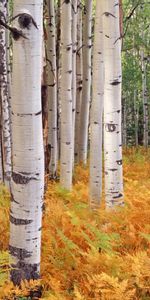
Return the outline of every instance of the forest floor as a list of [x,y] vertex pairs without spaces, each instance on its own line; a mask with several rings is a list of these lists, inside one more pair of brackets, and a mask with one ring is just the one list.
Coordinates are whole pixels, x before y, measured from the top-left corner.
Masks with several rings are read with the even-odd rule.
[[[112,212],[106,212],[104,208],[104,196],[103,196],[101,208],[97,211],[90,211],[88,204],[89,200],[88,191],[88,182],[89,178],[88,169],[78,165],[75,170],[73,191],[69,193],[60,188],[59,183],[49,182],[47,191],[45,197],[45,207],[43,220],[41,278],[42,294],[41,299],[58,300],[70,299],[81,300],[88,300],[92,299],[99,300],[150,300],[150,186],[150,151],[146,152],[142,148],[137,151],[136,149],[129,149],[124,152],[124,177],[125,199],[125,207]],[[0,197],[0,265],[1,269],[0,274],[0,299],[20,299],[24,300],[37,299],[36,297],[31,298],[31,291],[36,289],[40,282],[22,283],[22,289],[16,288],[6,279],[9,271],[8,264],[9,216],[9,203],[10,198],[5,188],[1,188]]]

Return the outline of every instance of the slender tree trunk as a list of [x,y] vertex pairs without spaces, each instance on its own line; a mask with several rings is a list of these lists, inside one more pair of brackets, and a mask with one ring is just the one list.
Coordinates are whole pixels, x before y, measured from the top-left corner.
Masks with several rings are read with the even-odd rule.
[[137,92],[138,91],[134,90],[134,97],[133,95],[134,99],[134,117],[135,131],[135,146],[138,147],[138,115],[137,100]]
[[119,1],[111,0],[105,0],[104,11],[103,15],[104,21],[104,50],[105,72],[105,80],[104,103],[104,149],[105,171],[105,182],[106,204],[106,208],[113,208],[119,205],[123,205],[123,187],[122,164],[122,149],[121,126],[121,84],[122,80],[121,63],[121,42],[120,38],[119,17]]
[[61,110],[61,159],[60,164],[61,162],[60,175],[60,180],[62,187],[67,188],[65,189],[71,190],[72,184],[72,151],[73,153],[72,144],[72,88],[72,43],[71,32],[72,21],[71,10],[72,6],[70,1],[68,2],[61,0],[62,11],[61,18],[61,43],[62,47],[61,56],[62,69],[61,76]]
[[[6,51],[7,59],[6,57],[7,65],[7,79],[8,91],[9,99],[8,98],[9,109],[10,123],[11,125],[11,68],[10,51],[10,46],[11,40],[10,31],[8,30],[5,31],[6,37],[6,41],[7,53]],[[9,19],[10,15],[9,3],[7,3],[7,20]],[[11,130],[11,126],[10,126],[10,130]]]
[[73,152],[72,150],[73,158],[73,167],[74,165],[74,158],[75,140],[75,125],[76,107],[76,61],[77,43],[77,6],[77,0],[74,0],[72,7],[72,144]]
[[122,136],[123,142],[123,146],[127,147],[127,110],[126,97],[124,97],[123,100],[123,122],[122,126],[123,125],[122,127],[123,137]]
[[2,103],[1,98],[1,93],[0,96],[0,183],[2,183],[4,179],[3,174],[4,173],[3,166],[3,162],[2,147],[2,132],[1,119],[2,121],[1,114],[1,101]]
[[[3,157],[4,177],[4,182],[8,188],[9,186],[10,188],[11,170],[11,137],[10,124],[9,103],[9,91],[8,87],[7,68],[7,49],[6,44],[7,46],[6,39],[6,33],[4,28],[0,26],[0,79],[0,86],[1,98],[2,104],[1,102],[2,110],[2,147]],[[0,10],[3,15],[4,21],[5,21],[7,14],[7,5],[6,1],[0,1]]]
[[[137,90],[136,85],[135,85],[133,97],[134,110],[133,114],[134,116],[135,132],[135,146],[138,147],[138,115],[137,100]],[[136,71],[136,60],[135,62],[136,57],[135,42],[135,37],[133,37],[133,58],[134,74],[134,80],[136,84],[135,69]]]
[[76,95],[76,107],[75,126],[75,160],[78,164],[79,160],[79,145],[80,127],[80,114],[81,110],[82,92],[82,84],[83,68],[82,63],[83,65],[82,48],[82,6],[79,0],[78,2],[78,6],[77,25],[77,45],[76,64],[76,88],[77,86]]
[[[42,76],[41,94],[42,106],[42,117],[43,135],[44,152],[45,162],[45,190],[48,183],[49,171],[49,166],[50,158],[48,146],[48,105],[47,80],[47,75],[45,61],[45,47],[43,47],[43,62],[42,71],[43,69]],[[43,38],[43,42],[44,44],[44,40]],[[45,46],[45,44],[42,45]]]
[[86,0],[85,3],[85,7],[84,11],[85,15],[84,17],[83,40],[83,83],[82,98],[80,118],[80,127],[79,148],[79,161],[83,162],[85,165],[87,162],[88,140],[88,136],[89,114],[89,110],[91,98],[91,57],[92,39],[91,35],[92,21],[92,0]]
[[14,0],[14,17],[16,17],[13,25],[23,32],[27,39],[21,37],[13,41],[13,61],[12,84],[12,138],[13,148],[12,157],[13,161],[12,184],[12,192],[10,216],[10,253],[13,260],[13,268],[11,271],[11,280],[16,284],[20,284],[21,280],[26,279],[38,279],[40,270],[41,234],[41,226],[44,184],[44,156],[42,126],[41,95],[42,54],[42,24],[43,0]]
[[48,117],[48,148],[50,149],[51,153],[50,164],[49,169],[50,177],[55,178],[56,174],[57,166],[57,159],[58,155],[57,150],[57,80],[56,59],[56,33],[55,18],[55,14],[54,1],[50,0],[47,0],[48,17],[47,28],[47,34],[48,38],[47,47],[47,62],[48,84]]
[[95,29],[94,38],[93,61],[93,70],[92,91],[93,91],[92,95],[92,99],[90,121],[90,130],[91,134],[90,149],[90,185],[91,207],[95,208],[99,206],[102,189],[102,138],[103,108],[104,86],[104,72],[103,49],[103,26],[102,22],[103,6],[105,0],[101,1],[97,0],[96,3]]
[[143,107],[143,130],[144,128],[143,137],[143,144],[146,149],[148,146],[148,104],[147,87],[147,76],[146,65],[146,61],[144,53],[144,50],[141,51],[141,56],[142,72],[142,91]]
[[57,142],[58,150],[57,148],[58,156],[58,160],[60,160],[60,154],[61,136],[61,96],[60,89],[61,81],[60,83],[61,73],[61,0],[58,0],[57,2],[56,19],[56,31],[57,35],[56,44],[56,57],[57,75],[57,130],[58,144]]

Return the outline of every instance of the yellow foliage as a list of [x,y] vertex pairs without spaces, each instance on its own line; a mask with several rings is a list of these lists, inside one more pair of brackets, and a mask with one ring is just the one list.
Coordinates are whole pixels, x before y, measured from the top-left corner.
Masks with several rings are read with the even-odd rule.
[[[145,152],[142,148],[138,151],[132,148],[124,152],[124,169],[125,207],[112,212],[106,212],[104,208],[104,196],[103,196],[101,208],[96,211],[91,211],[88,205],[89,201],[88,188],[89,173],[88,168],[81,166],[77,166],[74,175],[74,184],[72,193],[63,190],[58,183],[49,182],[48,189],[45,196],[45,210],[43,218],[42,245],[41,282],[23,282],[21,289],[13,286],[8,280],[4,282],[0,280],[0,299],[13,300],[16,296],[20,297],[29,295],[29,291],[34,289],[37,285],[42,284],[43,288],[43,295],[41,299],[46,300],[88,300],[92,299],[97,300],[146,300],[150,299],[150,211],[150,151]],[[9,197],[7,193],[3,191],[0,195],[0,236],[1,234],[0,247],[1,251],[6,251],[8,246],[9,228],[9,220],[8,201],[4,202]]]

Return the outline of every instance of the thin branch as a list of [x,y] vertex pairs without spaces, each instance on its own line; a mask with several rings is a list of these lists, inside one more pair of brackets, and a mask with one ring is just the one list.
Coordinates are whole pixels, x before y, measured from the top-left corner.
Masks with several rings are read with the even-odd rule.
[[17,40],[21,37],[26,38],[24,39],[28,39],[23,33],[22,31],[17,29],[18,28],[12,27],[10,26],[3,21],[2,20],[1,18],[0,20],[0,25],[3,26],[3,27],[11,32],[14,39]]

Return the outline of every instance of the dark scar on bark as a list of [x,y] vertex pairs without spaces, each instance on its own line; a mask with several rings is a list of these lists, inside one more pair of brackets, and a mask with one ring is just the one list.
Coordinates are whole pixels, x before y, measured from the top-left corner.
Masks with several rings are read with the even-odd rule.
[[122,165],[122,160],[118,160],[116,161],[118,165]]
[[110,85],[115,86],[121,84],[121,82],[117,80],[114,80],[114,81],[110,83]]
[[114,132],[116,129],[116,125],[115,124],[107,123],[105,126],[105,130],[108,132]]
[[28,177],[24,175],[23,175],[20,173],[18,173],[12,172],[12,177],[13,181],[17,184],[26,184],[30,182],[32,180],[37,180],[37,178],[33,177]]
[[113,197],[113,199],[118,199],[124,196],[122,195],[124,194],[120,193],[118,195]]
[[33,24],[36,29],[38,29],[38,27],[35,21],[31,15],[27,13],[22,13],[18,14],[10,20],[16,20],[14,19],[18,18],[18,22],[20,26],[22,29],[27,28],[29,30],[32,24]]
[[32,223],[34,221],[32,220],[22,219],[14,218],[11,214],[10,216],[10,222],[15,225],[27,225]]

